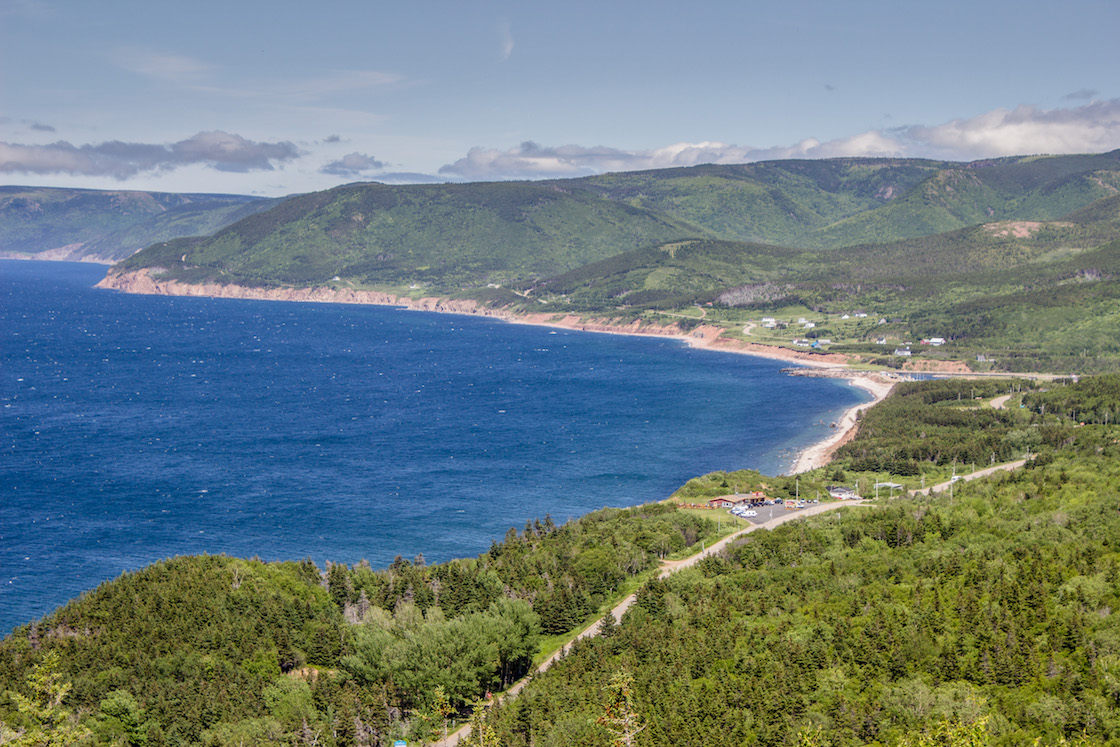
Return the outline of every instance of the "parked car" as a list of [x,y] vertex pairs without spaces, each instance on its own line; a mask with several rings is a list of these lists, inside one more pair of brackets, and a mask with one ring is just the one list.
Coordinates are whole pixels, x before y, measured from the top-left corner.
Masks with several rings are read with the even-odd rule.
[[757,517],[758,515],[757,511],[753,510],[746,510],[743,515],[747,518]]

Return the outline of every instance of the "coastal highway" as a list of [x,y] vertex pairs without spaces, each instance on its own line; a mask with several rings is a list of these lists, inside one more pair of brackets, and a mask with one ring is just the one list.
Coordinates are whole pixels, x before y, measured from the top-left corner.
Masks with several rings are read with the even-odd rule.
[[[1026,463],[1025,459],[996,465],[978,470],[966,475],[958,476],[957,482],[974,480],[994,473],[1000,471],[1008,471],[1020,468]],[[909,495],[928,495],[948,491],[955,480],[950,480],[922,489],[916,489],[909,491]]]
[[[662,562],[659,578],[665,578],[681,569],[693,566],[703,558],[719,552],[731,542],[742,536],[759,529],[771,529],[782,524],[801,518],[851,506],[864,505],[862,501],[847,501],[811,505],[802,509],[792,509],[767,521],[745,527],[721,539],[692,556],[679,560]],[[504,702],[517,697],[533,675],[545,672],[569,650],[572,644],[568,644],[544,660],[534,672],[518,681],[500,696],[495,697],[494,702]],[[465,724],[445,739],[431,743],[437,747],[456,747],[470,735],[470,724]],[[635,602],[637,594],[630,594],[610,610],[616,622],[621,621],[623,615]],[[574,641],[599,635],[601,620],[597,620],[575,636]]]

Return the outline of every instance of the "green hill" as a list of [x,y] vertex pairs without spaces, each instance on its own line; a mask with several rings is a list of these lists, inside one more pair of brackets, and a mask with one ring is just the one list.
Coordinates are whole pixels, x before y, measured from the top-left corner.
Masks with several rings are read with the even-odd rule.
[[465,710],[486,691],[503,689],[527,671],[544,635],[562,635],[595,619],[599,606],[642,572],[649,576],[661,556],[715,538],[715,524],[661,503],[629,509],[605,509],[557,527],[549,518],[529,523],[521,534],[513,528],[483,556],[432,566],[399,558],[387,569],[331,564],[324,574],[309,561],[273,563],[212,556],[182,557],[163,561],[105,583],[38,622],[22,627],[0,643],[0,745],[13,735],[8,730],[29,729],[44,721],[10,694],[35,695],[35,680],[27,675],[46,667],[73,686],[64,704],[55,702],[47,708],[58,717],[62,706],[78,710],[101,744],[289,744],[308,728],[328,745],[385,744],[411,719],[412,729],[430,731],[415,713],[433,715],[440,704],[454,712]]
[[709,230],[721,239],[807,247],[828,247],[840,245],[819,240],[817,234],[839,221],[877,209],[906,194],[947,165],[938,162],[909,159],[830,159],[782,161],[740,165],[707,165],[695,167],[614,174],[571,180],[571,184],[616,200],[677,216]]
[[6,256],[93,261],[111,263],[124,258],[153,243],[183,236],[205,235],[273,204],[275,200],[233,195],[185,194],[133,191],[114,191],[29,187],[0,187],[0,252]]
[[837,221],[816,234],[816,246],[831,247],[914,238],[1000,220],[1055,220],[1096,200],[1114,195],[1120,190],[1120,150],[1104,154],[1074,156],[1016,157],[981,161],[967,164],[945,164],[913,188],[883,207]]
[[788,278],[804,271],[818,260],[819,253],[774,246],[717,240],[687,240],[625,252],[539,282],[529,289],[529,295],[545,304],[544,309],[593,311],[628,309],[677,309],[709,301],[727,289],[748,284],[781,284]]
[[821,249],[915,238],[997,220],[1023,219],[1050,220],[1115,192],[1120,182],[1120,151],[1099,156],[1006,159],[975,164],[955,164],[907,159],[840,159],[683,168],[534,183],[494,183],[397,186],[357,184],[295,198],[227,228],[208,239],[151,247],[122,267],[159,266],[175,277],[266,284],[317,284],[337,277],[364,286],[424,285],[447,294],[490,284],[523,286],[624,252],[688,238],[707,238]]
[[705,233],[674,218],[599,197],[584,191],[533,183],[502,183],[498,184],[388,186],[376,184],[358,184],[289,199],[270,210],[231,225],[207,239],[181,240],[151,247],[119,266],[123,270],[147,266],[161,266],[173,277],[205,278],[252,284],[323,284],[335,276],[364,285],[428,285],[445,292],[496,284],[523,284],[634,248]]
[[[1106,371],[1120,365],[1120,346],[1113,331],[1120,321],[1120,196],[1106,197],[1057,221],[1001,221],[910,240],[826,250],[800,250],[764,245],[710,240],[678,242],[624,253],[535,284],[526,295],[539,302],[534,309],[657,318],[649,312],[705,307],[704,321],[734,328],[746,320],[793,309],[787,316],[799,317],[809,313],[821,326],[807,336],[832,339],[831,351],[880,358],[872,342],[888,333],[902,342],[931,337],[946,338],[950,343],[936,352],[939,357],[972,360],[980,355],[1003,370]],[[871,317],[896,321],[886,327],[873,323],[832,325],[845,314],[859,309]],[[792,332],[754,341],[782,344],[802,335]]]
[[745,165],[713,166],[616,174],[570,180],[571,184],[623,201],[681,217],[725,239],[823,249],[920,237],[998,220],[1053,220],[1096,200],[1120,191],[1120,151],[1097,155],[1002,158],[964,164],[913,159],[866,159],[848,158],[765,162]]

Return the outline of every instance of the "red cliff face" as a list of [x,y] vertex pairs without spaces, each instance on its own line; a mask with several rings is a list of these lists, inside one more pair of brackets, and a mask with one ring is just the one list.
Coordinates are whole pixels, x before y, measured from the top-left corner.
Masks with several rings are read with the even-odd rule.
[[230,298],[307,302],[364,304],[398,306],[416,310],[482,316],[520,323],[544,325],[584,331],[679,338],[696,347],[749,354],[816,365],[839,366],[849,362],[848,356],[815,354],[756,344],[723,337],[724,328],[714,325],[700,325],[685,333],[676,323],[662,326],[642,322],[638,320],[623,323],[613,319],[580,317],[572,314],[536,314],[514,313],[506,309],[489,307],[472,300],[431,297],[414,298],[398,296],[383,292],[319,287],[313,288],[262,288],[220,283],[192,284],[158,278],[159,269],[149,268],[136,271],[119,273],[111,271],[96,287],[138,294]]
[[262,288],[228,284],[213,283],[193,284],[153,277],[153,269],[144,269],[138,271],[122,273],[110,272],[96,287],[137,294],[230,298],[316,302],[355,303],[390,305],[408,305],[408,299],[400,299],[395,296],[378,292],[323,288]]

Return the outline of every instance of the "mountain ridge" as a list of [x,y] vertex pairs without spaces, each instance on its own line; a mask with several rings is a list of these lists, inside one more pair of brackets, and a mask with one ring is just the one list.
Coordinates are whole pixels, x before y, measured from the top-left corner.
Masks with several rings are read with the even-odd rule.
[[276,200],[242,195],[195,193],[179,193],[133,190],[105,190],[14,186],[0,186],[0,257],[76,261],[112,264],[156,242],[178,237],[209,233],[270,205]]
[[[1120,365],[1120,349],[1107,329],[1120,321],[1120,276],[1114,256],[1120,249],[1120,150],[1102,154],[1012,157],[963,163],[911,159],[849,158],[700,166],[559,180],[403,186],[357,183],[286,199],[206,235],[159,241],[115,265],[106,285],[128,273],[147,269],[149,279],[195,285],[372,291],[400,298],[464,298],[522,315],[545,313],[620,317],[622,327],[643,316],[658,327],[697,312],[735,337],[752,316],[786,314],[785,333],[751,341],[784,346],[823,344],[864,363],[904,365],[873,344],[895,344],[899,351],[921,338],[945,339],[947,347],[919,351],[926,358],[968,360],[1015,370],[1102,371]],[[881,329],[869,325],[833,324],[854,308],[891,324]],[[794,334],[799,319],[818,328],[806,337]]]

